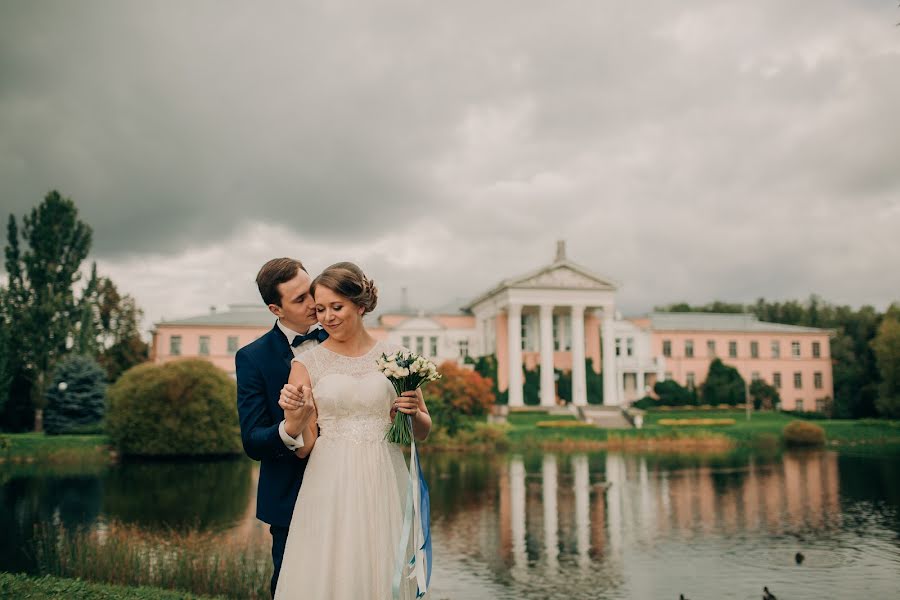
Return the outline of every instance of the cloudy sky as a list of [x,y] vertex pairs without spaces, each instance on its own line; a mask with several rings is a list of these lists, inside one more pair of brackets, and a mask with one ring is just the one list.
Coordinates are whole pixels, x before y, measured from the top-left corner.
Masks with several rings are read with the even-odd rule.
[[673,301],[789,299],[816,293],[833,302],[884,306],[900,297],[900,76],[900,13],[895,0],[646,1],[266,2],[5,0],[0,6],[0,199],[3,214],[23,215],[53,188],[72,198],[94,231],[93,260],[144,308],[148,322],[205,312],[208,306],[259,300],[252,281],[260,264],[272,256],[299,256],[314,272],[337,260],[355,260],[377,281],[384,307],[396,306],[406,285],[413,304],[430,309],[472,297],[499,281],[551,262],[557,238],[567,240],[570,259],[623,283],[618,305],[628,314]]

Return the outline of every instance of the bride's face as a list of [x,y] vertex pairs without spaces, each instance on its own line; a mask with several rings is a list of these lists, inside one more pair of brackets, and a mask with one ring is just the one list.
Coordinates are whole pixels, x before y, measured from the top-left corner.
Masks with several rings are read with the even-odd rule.
[[317,318],[329,334],[337,340],[344,340],[350,338],[360,325],[362,318],[363,309],[343,296],[326,287],[320,285],[316,288],[315,297]]

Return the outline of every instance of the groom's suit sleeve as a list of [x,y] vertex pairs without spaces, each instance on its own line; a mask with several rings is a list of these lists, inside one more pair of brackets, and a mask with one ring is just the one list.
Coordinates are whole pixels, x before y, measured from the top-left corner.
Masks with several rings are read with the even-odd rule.
[[280,421],[273,423],[266,406],[265,383],[261,371],[246,351],[242,349],[237,354],[235,359],[237,382],[237,400],[242,442],[246,454],[253,460],[276,459],[294,454],[286,447],[279,433]]

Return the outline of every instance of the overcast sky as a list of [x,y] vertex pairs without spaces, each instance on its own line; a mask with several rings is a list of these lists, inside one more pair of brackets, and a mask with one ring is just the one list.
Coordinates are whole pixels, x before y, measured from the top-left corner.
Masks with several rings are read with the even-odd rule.
[[264,2],[4,0],[0,6],[0,195],[3,214],[23,215],[52,188],[73,199],[94,231],[93,260],[146,311],[148,322],[202,313],[211,305],[259,301],[253,282],[258,267],[272,256],[296,256],[314,272],[338,260],[355,260],[377,281],[383,309],[398,305],[405,285],[412,304],[430,309],[472,297],[501,281],[551,262],[557,238],[567,240],[570,259],[623,284],[617,301],[624,313],[636,313],[667,302],[806,298],[813,292],[832,302],[884,306],[900,297],[900,31],[895,0],[647,1]]

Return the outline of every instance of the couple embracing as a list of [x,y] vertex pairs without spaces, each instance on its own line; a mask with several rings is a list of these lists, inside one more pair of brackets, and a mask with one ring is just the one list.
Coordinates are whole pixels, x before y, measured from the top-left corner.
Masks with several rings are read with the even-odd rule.
[[[300,261],[284,258],[269,260],[260,270],[256,281],[263,300],[277,319],[272,330],[236,353],[237,399],[243,445],[248,456],[261,462],[257,498],[257,518],[270,525],[274,571],[270,587],[275,600],[363,599],[416,598],[416,580],[398,579],[396,559],[404,525],[404,503],[409,474],[400,446],[384,440],[396,410],[411,415],[415,439],[425,439],[431,428],[431,419],[419,390],[398,396],[375,362],[383,353],[390,354],[402,348],[371,337],[363,323],[363,316],[375,308],[378,289],[355,264],[344,262],[332,265],[312,280]],[[411,555],[412,539],[402,554]]]

